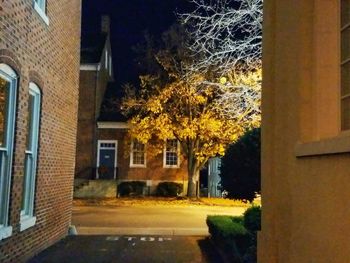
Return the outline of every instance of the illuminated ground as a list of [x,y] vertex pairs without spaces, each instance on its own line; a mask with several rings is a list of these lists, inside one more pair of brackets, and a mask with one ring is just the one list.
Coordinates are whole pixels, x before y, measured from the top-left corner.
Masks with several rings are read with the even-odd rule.
[[76,226],[79,234],[102,235],[116,234],[123,235],[127,234],[134,235],[186,235],[190,236],[197,235],[208,235],[206,220],[207,215],[242,215],[246,208],[244,207],[233,207],[184,205],[180,206],[163,205],[147,206],[103,206],[99,205],[95,206],[80,206],[74,205],[73,212],[72,224]]

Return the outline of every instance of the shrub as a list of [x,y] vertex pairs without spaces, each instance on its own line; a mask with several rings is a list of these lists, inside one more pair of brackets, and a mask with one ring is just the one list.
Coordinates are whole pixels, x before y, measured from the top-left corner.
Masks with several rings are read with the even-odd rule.
[[244,214],[244,226],[251,232],[256,232],[260,230],[261,228],[261,207],[259,206],[253,206],[249,208],[248,208]]
[[182,193],[183,188],[183,184],[172,182],[162,182],[158,184],[157,188],[156,193],[158,196],[169,197],[175,197]]
[[253,206],[246,210],[244,214],[244,225],[249,232],[250,238],[250,244],[244,256],[244,262],[257,262],[257,233],[261,228],[261,207],[259,206]]
[[219,246],[228,256],[233,258],[236,262],[253,263],[257,263],[257,231],[259,231],[261,227],[261,206],[252,206],[251,208],[247,209],[243,216],[238,217],[224,216],[207,216],[207,224],[211,235],[217,246]]
[[255,192],[260,192],[261,188],[261,178],[260,168],[261,164],[260,157],[260,129],[255,129],[248,131],[236,142],[228,148],[225,155],[222,159],[221,176],[223,188],[228,191],[228,197],[235,199],[245,199],[252,201],[255,197]]
[[146,187],[146,183],[142,181],[130,181],[128,182],[123,182],[118,185],[118,192],[120,196],[139,196],[143,195],[145,187]]
[[222,248],[227,254],[237,260],[240,260],[249,246],[250,237],[248,232],[243,224],[243,217],[219,216],[207,216],[207,224],[211,235],[216,244]]

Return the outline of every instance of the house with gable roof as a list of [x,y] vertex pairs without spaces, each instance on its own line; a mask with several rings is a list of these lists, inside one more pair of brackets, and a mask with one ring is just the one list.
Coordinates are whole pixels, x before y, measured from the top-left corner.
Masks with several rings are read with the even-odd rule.
[[151,158],[147,153],[147,146],[135,141],[127,144],[128,123],[126,117],[121,114],[119,103],[111,103],[111,97],[120,99],[123,95],[121,88],[114,83],[112,54],[110,39],[110,19],[104,15],[101,20],[101,30],[99,34],[88,35],[83,34],[81,47],[79,115],[78,119],[77,150],[75,177],[76,185],[75,197],[112,197],[117,195],[117,184],[128,181],[140,181],[145,182],[147,188],[144,194],[154,194],[157,186],[160,182],[175,182],[183,185],[183,193],[187,192],[187,164],[182,160],[179,142],[170,139],[165,146],[162,154]]

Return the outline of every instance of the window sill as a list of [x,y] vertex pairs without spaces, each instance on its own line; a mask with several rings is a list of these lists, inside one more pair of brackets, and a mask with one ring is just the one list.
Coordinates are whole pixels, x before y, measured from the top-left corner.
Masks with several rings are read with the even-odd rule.
[[130,168],[147,168],[147,166],[145,165],[130,165]]
[[8,226],[6,227],[0,227],[0,240],[2,240],[11,236],[12,234],[12,226]]
[[164,165],[163,168],[168,169],[177,169],[181,167],[178,165]]
[[39,15],[48,27],[49,23],[49,19],[48,17],[38,4],[34,1],[34,8],[35,10]]
[[325,139],[318,141],[306,143],[301,143],[296,145],[295,151],[296,157],[303,157],[314,156],[327,155],[347,153],[350,153],[350,132],[346,131],[341,133],[340,135],[333,138]]
[[36,221],[36,217],[26,216],[21,216],[20,225],[20,230],[21,232],[26,230],[30,228],[31,227],[35,226]]

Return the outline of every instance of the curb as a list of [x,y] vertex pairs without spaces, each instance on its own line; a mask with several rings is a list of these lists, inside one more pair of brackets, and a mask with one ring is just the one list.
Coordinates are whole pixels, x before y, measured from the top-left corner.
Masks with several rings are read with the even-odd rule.
[[77,226],[77,231],[78,235],[155,235],[178,236],[209,236],[208,229],[206,228],[136,228],[114,227],[93,227]]

